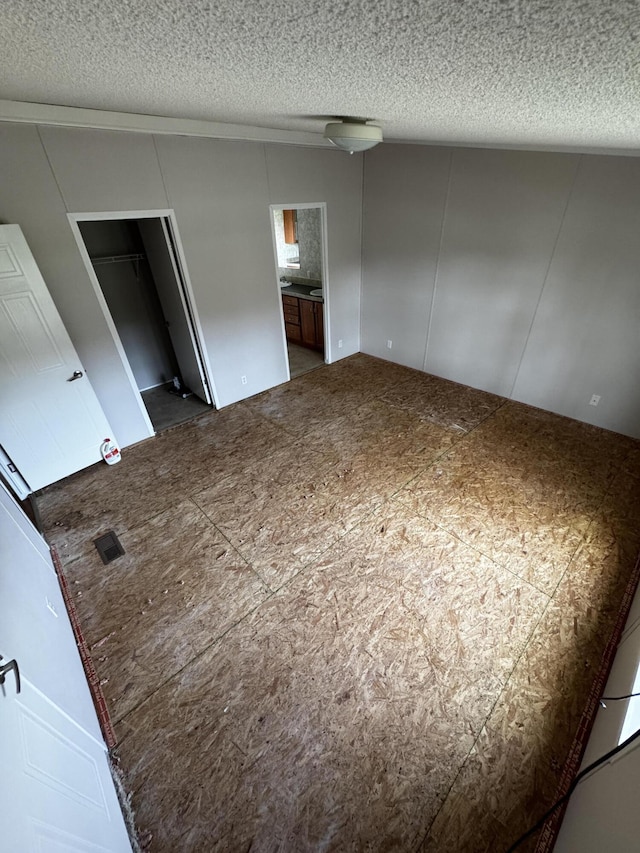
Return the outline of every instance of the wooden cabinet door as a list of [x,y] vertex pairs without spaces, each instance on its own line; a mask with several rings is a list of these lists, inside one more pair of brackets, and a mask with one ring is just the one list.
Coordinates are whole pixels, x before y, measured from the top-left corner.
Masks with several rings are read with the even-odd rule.
[[316,346],[319,351],[324,352],[324,333],[323,310],[323,303],[314,303],[315,315]]
[[316,328],[315,307],[316,303],[306,299],[300,299],[301,330],[302,344],[307,347],[316,348]]
[[298,344],[302,342],[300,323],[300,310],[299,306],[300,300],[296,297],[284,293],[282,296],[285,325],[285,332],[287,341],[293,342]]
[[287,244],[293,244],[297,243],[297,215],[295,210],[289,209],[283,210],[284,232],[284,242]]

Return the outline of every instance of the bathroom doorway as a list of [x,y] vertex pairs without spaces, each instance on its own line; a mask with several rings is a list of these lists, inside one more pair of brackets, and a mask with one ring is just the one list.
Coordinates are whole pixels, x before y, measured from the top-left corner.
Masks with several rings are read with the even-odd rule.
[[212,408],[212,398],[203,352],[185,279],[184,268],[177,250],[174,231],[169,216],[143,216],[120,218],[76,215],[74,232],[83,252],[83,257],[104,300],[103,307],[131,379],[151,426],[151,434],[189,420]]
[[326,269],[326,204],[271,205],[271,218],[274,252],[282,315],[284,342],[286,348],[290,379],[322,366],[328,362],[328,293]]

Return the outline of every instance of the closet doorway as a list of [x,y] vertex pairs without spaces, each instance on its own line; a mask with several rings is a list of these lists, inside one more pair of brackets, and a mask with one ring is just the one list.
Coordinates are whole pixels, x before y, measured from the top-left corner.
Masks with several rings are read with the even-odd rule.
[[101,303],[133,385],[139,394],[153,432],[157,432],[186,421],[213,408],[205,355],[182,261],[177,246],[175,226],[170,216],[131,215],[114,218],[114,214],[81,214],[72,216],[72,226]]

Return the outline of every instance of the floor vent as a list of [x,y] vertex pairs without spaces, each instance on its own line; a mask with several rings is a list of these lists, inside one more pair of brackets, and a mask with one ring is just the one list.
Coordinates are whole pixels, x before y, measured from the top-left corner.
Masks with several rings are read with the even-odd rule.
[[107,564],[124,554],[125,552],[116,535],[112,530],[93,541],[104,564]]

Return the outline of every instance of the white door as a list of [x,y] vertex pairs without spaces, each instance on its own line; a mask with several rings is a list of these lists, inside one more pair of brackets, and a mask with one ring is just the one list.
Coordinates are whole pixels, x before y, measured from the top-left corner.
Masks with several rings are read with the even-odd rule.
[[19,226],[15,225],[0,225],[0,443],[32,490],[44,487],[100,460],[100,444],[107,437],[114,437]]
[[[24,513],[0,483],[1,508],[0,513],[0,653],[7,659],[16,658],[22,675],[27,678],[55,704],[101,744],[102,738],[90,693],[48,547]],[[5,684],[6,693],[13,691],[9,678]]]
[[15,660],[18,668],[7,671],[0,689],[0,801],[3,811],[1,833],[2,849],[24,853],[60,852],[130,853],[131,849],[115,790],[97,718],[47,546],[6,490],[0,483],[0,656],[0,666]]
[[[21,693],[16,693],[13,674],[9,673],[0,692],[0,793],[3,813],[1,831],[2,849],[14,853],[105,853],[131,853],[131,848],[109,768],[106,751],[54,705],[25,677],[21,677]],[[52,659],[51,664],[59,668],[62,664]]]
[[210,404],[211,398],[204,376],[204,371],[199,355],[197,341],[192,327],[187,318],[189,310],[183,288],[180,274],[173,251],[173,243],[165,219],[146,219],[137,221],[145,247],[148,262],[150,266],[172,343],[184,383],[200,398]]

